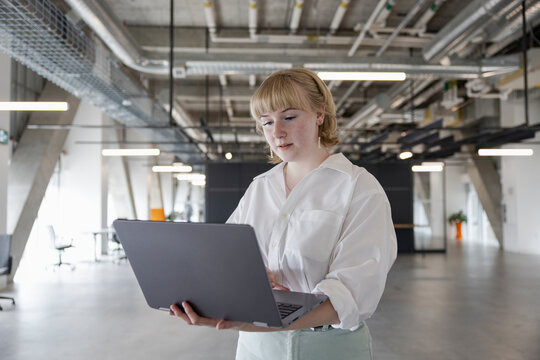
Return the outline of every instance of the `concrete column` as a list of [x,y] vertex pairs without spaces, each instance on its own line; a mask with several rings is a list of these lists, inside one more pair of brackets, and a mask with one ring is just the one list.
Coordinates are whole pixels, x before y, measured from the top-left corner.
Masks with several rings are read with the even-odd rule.
[[467,170],[472,183],[477,193],[481,204],[485,211],[501,250],[503,247],[502,209],[501,205],[502,201],[502,193],[500,176],[493,162],[490,158],[480,157],[476,155],[471,155],[472,162],[467,165]]
[[[11,154],[11,142],[4,143],[0,143],[0,234],[4,234],[7,233],[7,205],[8,183],[8,171]],[[2,52],[0,52],[0,78],[3,79],[0,83],[0,101],[11,101],[11,58]],[[6,131],[9,137],[11,136],[10,131],[10,112],[4,111],[0,111],[0,130]]]
[[[118,218],[125,218],[136,219],[137,217],[132,184],[126,157],[112,157],[108,159],[109,165],[109,189],[115,216]],[[116,132],[108,132],[108,137],[103,139],[111,141],[117,141],[123,137],[120,136],[121,131]],[[108,125],[114,125],[115,123],[113,119],[104,115],[104,121],[106,120]]]
[[[0,143],[0,234],[4,234],[7,233],[7,205],[8,183],[8,171],[11,154],[11,143],[9,140],[6,144]],[[7,101],[11,100],[11,58],[2,52],[0,52],[0,78],[5,80],[0,81],[0,101]],[[5,111],[0,111],[0,130],[7,131],[8,137],[10,136],[10,113]],[[7,276],[0,276],[0,290],[7,285]]]
[[[101,198],[101,221],[100,219],[101,228],[104,229],[108,228],[108,194],[109,166],[109,162],[107,157],[101,156],[101,170],[100,174],[101,180],[100,188]],[[101,255],[107,255],[108,251],[108,240],[107,236],[101,236]],[[102,132],[102,138],[103,140],[107,139],[107,132],[111,132],[103,127]],[[106,125],[108,122],[106,118],[106,115],[102,115],[102,124]],[[105,145],[101,146],[105,148]]]
[[[8,185],[9,189],[9,195],[8,199],[9,209],[7,226],[8,232],[13,234],[12,243],[13,268],[9,279],[11,282],[19,264],[34,222],[58,158],[61,153],[69,130],[27,130],[23,134],[13,155],[9,171]],[[69,110],[65,112],[36,112],[30,115],[29,124],[33,125],[46,124],[72,124],[79,105],[80,100],[52,83],[47,83],[38,101],[67,101],[69,105]]]

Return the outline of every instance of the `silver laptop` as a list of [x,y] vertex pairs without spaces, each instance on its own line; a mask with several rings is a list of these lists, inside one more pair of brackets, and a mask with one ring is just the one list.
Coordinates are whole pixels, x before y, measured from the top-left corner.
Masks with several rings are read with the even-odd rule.
[[188,301],[199,315],[206,317],[251,323],[260,326],[281,328],[289,325],[327,300],[325,295],[272,290],[253,228],[249,225],[194,223],[184,223],[126,220],[115,220],[113,226],[124,249],[142,291],[149,306],[156,309],[169,311],[170,305]]

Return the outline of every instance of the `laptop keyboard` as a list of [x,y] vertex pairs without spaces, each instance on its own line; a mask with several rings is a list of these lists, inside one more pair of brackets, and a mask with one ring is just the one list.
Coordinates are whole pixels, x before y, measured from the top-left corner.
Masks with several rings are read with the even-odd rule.
[[281,319],[283,319],[302,307],[301,305],[292,304],[280,303],[279,302],[277,303],[280,314]]

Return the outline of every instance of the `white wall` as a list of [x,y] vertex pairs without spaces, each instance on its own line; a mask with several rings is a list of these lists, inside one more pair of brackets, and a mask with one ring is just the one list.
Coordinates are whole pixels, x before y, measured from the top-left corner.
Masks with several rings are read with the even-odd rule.
[[[67,232],[89,232],[101,229],[101,149],[99,145],[76,144],[77,141],[100,141],[102,137],[101,129],[73,128],[68,135],[64,148],[65,152],[62,156],[60,178],[60,227]],[[101,111],[86,102],[81,102],[73,123],[75,125],[83,124],[88,125],[101,125]]]
[[[508,145],[504,147],[526,147],[534,149],[534,157],[506,157],[501,160],[501,181],[503,196],[503,222],[504,248],[509,251],[536,254],[540,254],[540,146],[522,143],[518,145]],[[513,98],[501,103],[501,124],[506,127],[522,124],[524,119],[524,109],[522,100]],[[532,96],[529,109],[531,124],[540,124],[540,98]],[[540,141],[540,133],[537,132],[535,142]]]

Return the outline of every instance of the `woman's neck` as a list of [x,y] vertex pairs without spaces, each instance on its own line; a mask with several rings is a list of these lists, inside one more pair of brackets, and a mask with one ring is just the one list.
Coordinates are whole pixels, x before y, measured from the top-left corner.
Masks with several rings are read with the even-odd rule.
[[321,163],[327,159],[330,155],[328,151],[325,149],[315,156],[308,160],[301,161],[295,162],[287,162],[284,169],[285,181],[288,188],[292,189],[297,184],[309,173],[315,169],[320,166]]

